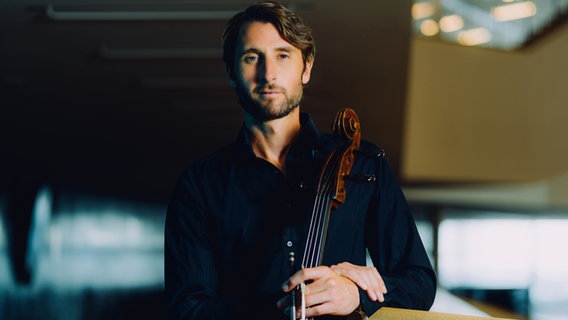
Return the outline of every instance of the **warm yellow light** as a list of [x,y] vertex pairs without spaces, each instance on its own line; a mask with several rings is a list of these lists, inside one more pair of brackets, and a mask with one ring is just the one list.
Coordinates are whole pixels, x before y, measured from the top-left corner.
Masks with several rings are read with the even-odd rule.
[[439,28],[437,22],[431,19],[428,19],[423,21],[420,25],[420,31],[426,36],[432,36],[436,35],[439,31]]
[[464,24],[464,22],[461,16],[457,15],[449,15],[451,16],[446,16],[442,17],[439,24],[440,24],[440,29],[444,32],[452,32],[457,31],[463,28]]
[[435,12],[435,8],[433,4],[429,2],[418,2],[413,4],[412,9],[412,17],[416,20],[422,19],[425,18],[432,16]]
[[533,16],[537,14],[537,8],[535,4],[531,1],[527,1],[523,2],[519,2],[495,7],[490,11],[494,19],[501,22],[514,20],[521,19]]
[[489,42],[491,39],[491,34],[487,29],[483,28],[477,28],[459,32],[458,39],[459,43],[465,46],[474,46]]

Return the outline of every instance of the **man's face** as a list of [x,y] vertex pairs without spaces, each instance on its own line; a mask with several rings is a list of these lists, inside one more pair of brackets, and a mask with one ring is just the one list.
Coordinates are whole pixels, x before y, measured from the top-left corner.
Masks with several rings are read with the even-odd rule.
[[285,117],[299,105],[303,92],[303,85],[308,83],[313,61],[306,61],[305,68],[301,50],[281,38],[276,28],[271,23],[253,22],[242,27],[235,51],[235,79],[231,79],[231,84],[236,90],[242,107],[258,121],[267,121]]

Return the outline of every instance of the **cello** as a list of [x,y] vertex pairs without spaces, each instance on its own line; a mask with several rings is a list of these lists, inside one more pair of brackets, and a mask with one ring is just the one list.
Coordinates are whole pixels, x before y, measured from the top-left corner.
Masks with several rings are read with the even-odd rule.
[[[313,209],[309,225],[307,238],[301,266],[303,268],[311,268],[321,265],[323,257],[331,211],[338,208],[346,199],[345,177],[349,176],[354,163],[355,151],[359,150],[360,142],[360,123],[356,112],[350,108],[344,108],[338,111],[332,124],[332,133],[336,136],[343,138],[348,142],[334,149],[327,157],[322,168],[317,186]],[[305,313],[305,284],[301,283],[292,295],[292,299],[290,315],[291,319],[296,319],[296,299],[300,299],[299,307],[301,312],[301,320],[306,320]],[[293,266],[295,257],[292,253],[289,260]]]

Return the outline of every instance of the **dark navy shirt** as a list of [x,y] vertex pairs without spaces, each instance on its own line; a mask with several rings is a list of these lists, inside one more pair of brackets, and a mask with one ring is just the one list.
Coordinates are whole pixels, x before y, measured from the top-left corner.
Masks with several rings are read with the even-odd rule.
[[[340,137],[319,133],[308,114],[301,114],[302,131],[287,155],[285,174],[266,160],[256,157],[252,150],[247,129],[243,127],[237,140],[225,148],[191,165],[180,177],[168,208],[165,233],[165,277],[167,317],[174,319],[288,319],[276,306],[276,301],[284,295],[280,286],[293,272],[289,259],[290,251],[300,260],[304,249],[308,223],[312,212],[316,186],[322,165],[329,152],[345,142]],[[435,275],[421,241],[407,203],[381,149],[366,141],[361,141],[360,151],[356,154],[354,166],[346,182],[347,195],[345,202],[331,212],[322,265],[347,262],[365,266],[367,251],[386,284],[388,291],[385,303],[371,302],[365,292],[360,290],[362,308],[370,315],[383,305],[417,309],[428,309],[433,302],[436,286]]]

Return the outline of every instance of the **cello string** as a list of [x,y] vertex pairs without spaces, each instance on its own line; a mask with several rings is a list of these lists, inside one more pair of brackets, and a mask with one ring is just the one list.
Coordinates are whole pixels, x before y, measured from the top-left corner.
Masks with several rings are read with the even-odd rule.
[[312,216],[313,222],[310,227],[309,237],[306,244],[307,246],[304,256],[305,257],[303,261],[305,266],[314,267],[314,257],[317,252],[318,245],[317,242],[321,221],[321,212],[323,211],[325,200],[325,196],[322,192],[318,192],[315,209]]
[[314,234],[316,230],[315,224],[317,219],[317,213],[319,209],[321,199],[321,195],[318,190],[316,196],[315,203],[310,222],[308,234],[306,241],[306,248],[305,248],[302,260],[302,267],[308,267],[312,266],[308,263],[310,253],[313,250]]
[[337,171],[338,161],[337,157],[334,157],[332,163],[331,167],[328,172],[328,176],[324,185],[322,192],[323,198],[324,196],[323,206],[319,213],[318,229],[317,246],[314,252],[313,260],[314,266],[320,265],[323,255],[323,248],[325,244],[325,237],[327,230],[327,226],[329,219],[329,214],[331,197],[331,193],[334,183],[334,179],[335,175],[333,173]]
[[322,212],[325,207],[324,205],[325,201],[325,193],[324,195],[325,188],[329,183],[329,170],[325,170],[325,171],[318,187],[316,202],[313,213],[312,214],[313,222],[310,226],[310,236],[307,245],[307,249],[305,253],[306,261],[304,260],[305,266],[311,267],[316,266],[314,261],[317,254],[317,248],[320,246],[316,243],[319,237],[318,235],[320,228]]
[[[309,227],[308,237],[306,241],[306,249],[305,249],[302,261],[304,266],[312,266],[312,258],[314,250],[315,242],[317,238],[317,234],[320,213],[322,209],[322,203],[324,203],[324,196],[322,192],[322,186],[321,180],[316,195],[314,207],[312,213],[311,219]],[[329,179],[326,175],[327,170],[322,177],[322,181],[325,182]]]
[[312,219],[310,225],[306,247],[303,258],[303,265],[306,266],[313,267],[319,265],[323,254],[322,250],[324,245],[326,229],[329,219],[329,215],[331,196],[331,191],[333,184],[334,175],[331,173],[336,171],[339,164],[337,157],[332,157],[330,160],[331,162],[325,170],[319,185],[314,207],[314,211],[312,213]]
[[[327,230],[327,226],[329,219],[329,215],[331,196],[331,191],[333,186],[334,174],[330,173],[330,174],[325,184],[325,188],[322,193],[325,197],[322,210],[320,210],[318,228],[318,239],[316,251],[314,253],[314,262],[316,266],[321,264],[321,260],[323,256],[323,248],[325,244],[325,238]],[[334,156],[332,169],[330,172],[335,172],[338,164],[337,160]]]
[[314,251],[314,240],[316,236],[315,234],[318,228],[317,223],[319,214],[317,213],[321,212],[321,205],[324,200],[322,192],[322,182],[326,182],[328,179],[328,173],[327,166],[329,160],[324,164],[325,168],[324,172],[323,172],[316,190],[316,196],[314,201],[314,205],[310,221],[306,244],[302,259],[302,265],[305,267],[311,266],[311,261],[312,261],[310,253]]
[[303,256],[302,263],[304,267],[311,267],[312,261],[312,256],[315,249],[314,247],[315,245],[314,243],[317,236],[316,234],[318,229],[317,225],[319,218],[319,212],[321,211],[321,207],[323,199],[322,193],[318,189],[316,196],[314,208],[312,214],[309,228],[308,237],[306,241],[306,248]]
[[[321,264],[321,260],[323,256],[323,249],[325,237],[325,228],[327,217],[326,211],[329,210],[329,205],[327,200],[324,205],[324,209],[322,210],[320,219],[321,221],[319,225],[318,232],[317,244],[316,249],[313,254],[313,266],[317,266]],[[326,197],[330,200],[329,196]]]

